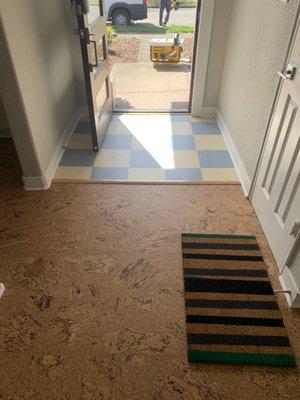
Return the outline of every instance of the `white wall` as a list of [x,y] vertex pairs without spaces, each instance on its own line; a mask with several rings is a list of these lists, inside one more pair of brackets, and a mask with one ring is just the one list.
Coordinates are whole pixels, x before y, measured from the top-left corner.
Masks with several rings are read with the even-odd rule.
[[[31,137],[28,142],[32,142],[40,170],[30,171],[30,173],[46,174],[54,154],[69,122],[78,107],[74,72],[69,40],[69,31],[66,19],[64,4],[59,0],[16,0],[12,1],[0,0],[0,13],[6,44],[11,60],[11,76],[15,75],[20,95],[20,103],[24,110],[24,118],[27,124],[28,133]],[[29,171],[24,171],[26,160],[22,163],[21,157],[29,157],[30,153],[24,149],[23,153],[15,141],[19,139],[11,126],[12,133],[23,169],[23,175],[27,175]],[[10,94],[3,91],[2,98],[4,103],[11,104],[13,99],[9,99]],[[10,109],[10,116],[6,108],[9,121],[14,117]]]
[[[225,57],[227,41],[230,25],[233,0],[215,0],[213,20],[209,53],[207,71],[208,71],[206,79],[204,98],[204,107],[215,107],[218,105],[219,95],[222,79],[222,75]],[[201,55],[201,48],[200,53]]]
[[219,100],[219,109],[221,113],[249,177],[252,178],[264,135],[278,80],[277,71],[283,62],[297,9],[298,0],[291,0],[286,4],[278,0],[233,0],[232,16],[231,21]]

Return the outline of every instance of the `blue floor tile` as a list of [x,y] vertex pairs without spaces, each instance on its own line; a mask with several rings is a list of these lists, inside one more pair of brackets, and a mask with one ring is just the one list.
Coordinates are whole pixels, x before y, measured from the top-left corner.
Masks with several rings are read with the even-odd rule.
[[120,135],[115,134],[113,135],[105,135],[105,137],[102,144],[102,148],[107,149],[118,149],[127,150],[131,149],[132,137],[131,135],[124,135],[126,134]]
[[129,170],[128,168],[110,167],[94,167],[92,170],[91,175],[91,179],[96,179],[111,180],[109,179],[118,180],[127,180],[128,178],[128,174]]
[[216,122],[208,122],[204,123],[200,122],[192,122],[191,124],[193,133],[196,135],[202,135],[200,134],[207,135],[211,135],[209,134],[216,135],[221,135],[221,132]]
[[198,168],[192,169],[194,168],[177,168],[175,169],[166,169],[165,172],[165,176],[166,180],[202,180],[202,174],[200,169]]
[[104,149],[111,149],[126,150],[130,150],[131,148],[132,135],[105,135],[102,145],[103,150]]
[[176,150],[195,150],[195,143],[193,135],[173,135],[172,138],[173,149]]
[[154,158],[145,150],[132,150],[131,152],[130,167],[139,168],[160,168],[160,166]]
[[73,133],[80,134],[91,134],[91,129],[90,122],[88,121],[79,121],[75,128]]
[[233,168],[233,164],[229,153],[227,150],[199,150],[198,153],[199,162],[201,167],[204,168]]
[[171,114],[170,117],[171,121],[174,122],[190,122],[190,118],[189,114]]
[[90,149],[65,149],[64,153],[59,164],[61,166],[93,166],[94,162],[97,152],[94,151]]

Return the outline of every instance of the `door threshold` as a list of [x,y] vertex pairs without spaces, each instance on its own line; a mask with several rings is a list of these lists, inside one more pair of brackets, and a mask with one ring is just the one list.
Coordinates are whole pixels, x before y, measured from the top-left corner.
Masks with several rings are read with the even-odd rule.
[[105,184],[128,185],[208,185],[225,186],[223,185],[230,186],[239,186],[242,184],[238,181],[232,180],[228,181],[220,180],[208,180],[196,181],[189,180],[191,181],[185,180],[164,180],[166,181],[160,180],[112,180],[90,179],[78,179],[54,178],[52,182],[55,183],[65,183],[88,184]]
[[139,109],[129,110],[131,109],[125,110],[119,109],[115,109],[114,108],[113,113],[120,114],[177,114],[175,113],[182,114],[190,114],[190,110],[182,109],[177,110],[173,110],[163,109],[165,110],[157,109],[152,110],[146,109]]

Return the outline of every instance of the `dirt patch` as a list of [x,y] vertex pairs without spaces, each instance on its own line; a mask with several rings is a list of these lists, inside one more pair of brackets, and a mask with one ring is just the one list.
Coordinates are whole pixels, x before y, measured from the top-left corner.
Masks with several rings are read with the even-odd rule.
[[138,62],[139,57],[139,53],[141,42],[141,40],[136,38],[130,37],[132,38],[118,38],[117,43],[109,45],[108,52],[109,56],[109,60],[111,64],[128,62]]

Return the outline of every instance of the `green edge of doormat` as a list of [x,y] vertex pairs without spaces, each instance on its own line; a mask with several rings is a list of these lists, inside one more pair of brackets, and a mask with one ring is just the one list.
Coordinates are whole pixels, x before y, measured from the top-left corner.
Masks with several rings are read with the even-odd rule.
[[208,351],[192,350],[188,350],[188,362],[204,362],[234,364],[262,365],[292,367],[296,367],[296,363],[295,359],[293,355],[283,354],[269,354],[247,353],[218,352]]
[[254,240],[257,238],[254,236],[247,235],[221,234],[206,234],[188,233],[182,233],[181,236],[184,237],[199,237],[218,238],[224,238],[241,239],[245,239]]

